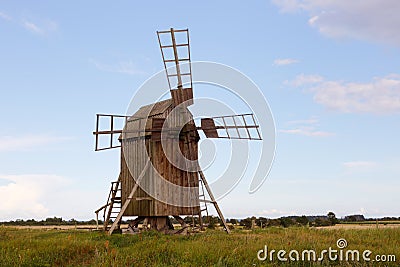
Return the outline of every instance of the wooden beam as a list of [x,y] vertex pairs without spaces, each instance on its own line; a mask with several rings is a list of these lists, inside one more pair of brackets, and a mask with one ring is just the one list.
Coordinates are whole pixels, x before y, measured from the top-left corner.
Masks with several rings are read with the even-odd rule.
[[[96,116],[96,132],[100,131],[99,130],[99,119],[100,115],[98,113]],[[96,135],[95,138],[95,149],[97,152],[98,146],[98,135]]]
[[174,54],[176,69],[178,81],[177,89],[181,89],[182,85],[181,73],[179,63],[178,53],[176,43],[175,37],[174,30],[172,27],[170,30],[171,34],[173,50],[174,50]]
[[216,202],[214,201],[213,201],[205,199],[200,199],[199,202],[209,203],[213,204]]
[[97,214],[103,209],[110,205],[110,203],[108,203],[104,205],[95,211],[96,215]]
[[124,130],[119,130],[103,131],[99,131],[97,130],[94,132],[93,133],[94,136],[95,134],[97,139],[97,135],[106,134],[113,134],[122,133],[123,131]]

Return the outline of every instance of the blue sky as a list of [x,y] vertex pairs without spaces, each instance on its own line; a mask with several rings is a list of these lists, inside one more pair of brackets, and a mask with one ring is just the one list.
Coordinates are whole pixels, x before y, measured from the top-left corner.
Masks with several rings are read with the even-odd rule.
[[219,62],[238,69],[252,79],[260,88],[268,101],[275,119],[277,136],[275,161],[268,179],[256,193],[248,194],[248,188],[251,177],[245,177],[234,190],[219,202],[226,217],[302,215],[323,214],[333,210],[339,217],[360,212],[369,217],[384,216],[399,216],[400,142],[400,31],[399,2],[395,0],[335,1],[304,0],[266,1],[226,1],[189,3],[185,1],[151,3],[123,1],[113,4],[96,1],[39,1],[0,1],[0,93],[0,163],[0,220],[36,218],[59,216],[68,219],[92,219],[94,211],[106,201],[110,182],[116,180],[119,170],[119,151],[94,152],[93,132],[96,113],[124,114],[133,95],[143,82],[163,68],[155,31],[173,28],[190,28],[192,60]]

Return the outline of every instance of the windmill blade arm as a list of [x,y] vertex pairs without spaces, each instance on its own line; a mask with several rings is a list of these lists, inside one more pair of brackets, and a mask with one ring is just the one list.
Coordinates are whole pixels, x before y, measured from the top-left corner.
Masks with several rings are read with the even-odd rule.
[[93,134],[94,135],[111,134],[121,134],[122,132],[122,130],[116,130],[112,131],[94,131]]
[[[190,53],[189,34],[188,29],[177,30],[172,28],[170,30],[162,31],[157,31],[158,39],[160,48],[165,70],[172,99],[173,99],[175,106],[185,102],[185,105],[189,105],[193,104],[192,80],[191,63]],[[181,37],[183,38],[176,38]]]
[[[93,134],[95,137],[95,151],[107,150],[108,149],[116,148],[120,147],[120,145],[115,143],[114,137],[118,134],[119,136],[122,132],[122,129],[115,129],[117,119],[118,120],[124,120],[124,124],[125,124],[127,119],[129,116],[122,115],[104,114],[96,114],[96,128]],[[100,143],[99,136],[109,135],[109,139],[106,144],[106,145],[101,146]],[[106,126],[101,125],[101,121],[104,121],[102,120],[107,120],[108,122]]]
[[238,114],[240,115],[218,116],[220,117],[202,118],[201,121],[201,127],[196,128],[203,131],[207,138],[216,138],[235,139],[258,140],[262,140],[259,129],[259,126],[256,122],[253,114]]

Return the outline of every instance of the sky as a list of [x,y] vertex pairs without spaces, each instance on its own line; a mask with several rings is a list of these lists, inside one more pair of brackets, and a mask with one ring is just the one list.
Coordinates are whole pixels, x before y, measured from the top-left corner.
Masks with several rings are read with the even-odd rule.
[[[363,214],[367,217],[400,216],[400,180],[400,16],[400,2],[396,0],[332,1],[310,0],[258,1],[206,1],[194,2],[180,1],[152,3],[148,1],[119,1],[113,4],[97,1],[0,1],[0,130],[0,220],[7,220],[54,217],[83,220],[94,219],[94,211],[105,203],[111,182],[117,179],[119,171],[119,149],[95,153],[93,134],[96,113],[124,114],[134,94],[145,81],[163,68],[156,31],[174,28],[190,29],[191,60],[218,62],[237,69],[257,84],[268,102],[275,121],[276,133],[275,161],[265,182],[254,194],[248,192],[252,172],[244,177],[237,186],[218,202],[226,218],[242,218],[254,215],[272,218],[289,215],[322,215],[332,211],[339,217],[351,214]],[[224,158],[226,144],[214,143],[217,157]],[[204,172],[212,180],[215,175],[211,167]],[[195,97],[208,94],[194,87]],[[207,149],[211,143],[203,142],[203,149]]]

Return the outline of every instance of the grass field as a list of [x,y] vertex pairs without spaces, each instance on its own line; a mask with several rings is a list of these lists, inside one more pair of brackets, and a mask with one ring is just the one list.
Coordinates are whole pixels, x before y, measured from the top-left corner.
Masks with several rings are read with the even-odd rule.
[[[213,230],[187,236],[168,236],[153,232],[146,232],[135,235],[117,235],[108,236],[102,232],[92,231],[72,230],[20,229],[0,226],[0,266],[333,266],[399,266],[400,260],[400,228],[334,229],[323,229],[292,227],[294,228],[272,228],[253,230],[235,230],[229,235],[221,231]],[[276,256],[272,262],[268,259],[264,261],[257,260],[257,252],[267,245],[269,250],[296,250],[300,252],[304,250],[315,250],[318,258],[321,251],[330,247],[337,249],[336,241],[340,238],[346,239],[348,246],[342,250],[372,251],[371,260],[377,255],[395,255],[397,261],[381,263],[360,261],[361,262],[331,261],[327,257],[322,261],[295,261],[283,263],[277,260]]]

